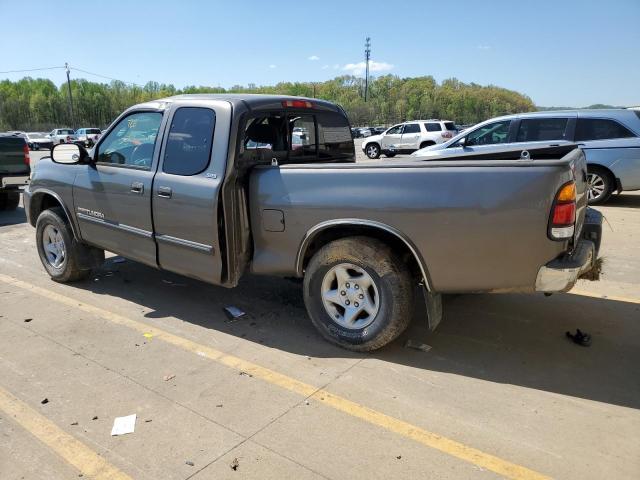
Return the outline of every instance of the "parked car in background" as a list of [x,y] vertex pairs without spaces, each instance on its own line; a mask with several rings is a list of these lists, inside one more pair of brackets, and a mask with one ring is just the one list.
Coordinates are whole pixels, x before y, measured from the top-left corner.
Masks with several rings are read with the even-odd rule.
[[65,128],[60,129],[55,129],[51,131],[48,135],[53,144],[69,143],[73,143],[76,139],[75,132],[73,129]]
[[92,147],[97,141],[100,137],[102,133],[100,129],[96,128],[80,128],[75,132],[76,138],[75,142],[81,144],[86,147]]
[[27,132],[25,135],[29,149],[34,150],[46,149],[50,149],[53,145],[52,141],[45,132]]
[[30,162],[29,151],[26,140],[23,136],[12,134],[0,134],[0,210],[14,210],[18,207],[20,196],[20,187],[28,184],[30,173]]
[[379,158],[380,154],[384,154],[388,157],[392,157],[399,153],[411,153],[419,149],[444,142],[454,136],[458,133],[454,123],[450,121],[440,120],[416,120],[396,125],[392,127],[380,134],[370,136],[362,144],[362,149],[369,158],[374,159]]
[[601,204],[607,201],[613,192],[640,190],[640,112],[628,109],[604,109],[600,110],[577,110],[536,112],[500,117],[488,120],[442,144],[417,151],[413,155],[427,160],[444,159],[452,157],[474,157],[488,154],[494,159],[501,151],[508,152],[517,149],[544,152],[543,146],[551,147],[564,143],[577,143],[581,145],[586,157],[588,172],[589,204]]

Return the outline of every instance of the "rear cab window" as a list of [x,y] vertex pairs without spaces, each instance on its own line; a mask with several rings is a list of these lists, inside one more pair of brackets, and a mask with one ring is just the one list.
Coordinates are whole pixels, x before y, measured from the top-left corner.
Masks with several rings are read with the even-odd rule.
[[241,157],[250,162],[252,158],[256,160],[266,156],[279,162],[296,163],[354,161],[355,155],[352,136],[347,118],[338,112],[316,111],[312,110],[307,112],[294,112],[288,111],[265,113],[248,120],[245,128],[243,142],[241,146]]
[[185,176],[197,175],[205,170],[209,165],[215,127],[215,112],[209,108],[197,107],[180,107],[174,112],[163,157],[162,171],[169,174]]
[[458,130],[454,122],[444,122],[444,127],[445,125],[446,130],[451,131],[456,131]]

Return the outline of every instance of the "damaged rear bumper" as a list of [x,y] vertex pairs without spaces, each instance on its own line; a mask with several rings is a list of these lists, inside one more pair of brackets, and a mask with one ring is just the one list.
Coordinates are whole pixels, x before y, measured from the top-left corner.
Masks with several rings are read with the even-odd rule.
[[602,228],[602,215],[598,211],[588,208],[581,237],[572,252],[561,256],[541,267],[538,272],[536,280],[535,290],[544,293],[565,292],[573,287],[580,276],[592,270],[596,264],[601,240]]

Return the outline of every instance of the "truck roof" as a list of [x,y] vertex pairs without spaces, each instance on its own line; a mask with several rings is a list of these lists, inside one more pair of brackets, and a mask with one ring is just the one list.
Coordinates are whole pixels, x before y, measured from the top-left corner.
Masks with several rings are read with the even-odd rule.
[[282,108],[281,102],[288,100],[299,100],[311,102],[315,108],[319,107],[323,110],[328,110],[336,112],[343,113],[342,109],[335,104],[321,99],[283,95],[254,94],[236,93],[230,93],[228,94],[184,94],[163,98],[138,105],[135,107],[145,106],[156,108],[161,104],[165,104],[180,101],[186,101],[196,103],[199,101],[210,101],[214,100],[230,102],[232,105],[243,104],[250,109],[265,108]]

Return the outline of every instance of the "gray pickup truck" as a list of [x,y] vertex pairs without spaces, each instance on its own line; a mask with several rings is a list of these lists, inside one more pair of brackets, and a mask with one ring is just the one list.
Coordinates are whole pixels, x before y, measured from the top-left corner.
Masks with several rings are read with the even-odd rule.
[[0,134],[0,210],[14,210],[18,207],[20,198],[20,188],[28,184],[30,173],[30,158],[28,146],[24,137],[8,134]]
[[413,161],[355,163],[354,146],[347,117],[341,108],[323,100],[281,96],[243,95],[181,95],[131,107],[118,118],[90,152],[75,144],[55,145],[51,158],[39,161],[24,200],[30,223],[36,227],[37,249],[45,269],[54,280],[62,282],[82,279],[104,260],[104,249],[142,263],[226,287],[236,287],[243,272],[303,278],[304,299],[311,320],[325,338],[345,348],[361,351],[377,349],[396,338],[409,325],[417,299],[424,298],[430,328],[435,328],[442,315],[441,294],[468,292],[558,292],[570,290],[580,275],[594,268],[601,236],[601,216],[586,206],[586,166],[581,149],[573,148],[561,158],[425,162]]

